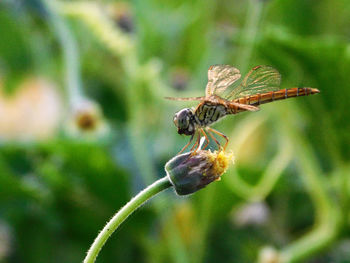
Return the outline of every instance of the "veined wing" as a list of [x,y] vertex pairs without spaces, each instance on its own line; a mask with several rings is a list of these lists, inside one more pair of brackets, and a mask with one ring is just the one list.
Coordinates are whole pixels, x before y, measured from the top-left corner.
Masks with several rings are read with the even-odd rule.
[[259,107],[253,106],[251,105],[238,103],[234,102],[230,102],[230,105],[235,105],[236,107],[244,109],[248,111],[259,111],[260,109]]
[[240,71],[236,68],[229,65],[214,65],[209,68],[208,73],[208,82],[206,88],[206,97],[210,97],[212,95],[219,95],[224,91],[231,85],[241,77]]
[[181,101],[190,101],[203,100],[206,98],[202,96],[203,97],[189,97],[185,98],[169,97],[163,97],[168,100]]
[[239,99],[238,98],[267,92],[276,91],[280,89],[281,77],[280,73],[275,69],[269,66],[260,65],[262,66],[257,66],[250,70],[250,71],[245,77],[240,84],[240,85],[233,89],[225,98],[229,100]]

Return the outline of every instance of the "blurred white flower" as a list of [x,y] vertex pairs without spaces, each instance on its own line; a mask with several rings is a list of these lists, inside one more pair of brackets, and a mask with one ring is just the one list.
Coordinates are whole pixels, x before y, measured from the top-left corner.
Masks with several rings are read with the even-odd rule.
[[17,88],[17,92],[12,96],[3,93],[3,86],[0,79],[0,140],[17,140],[22,141],[46,139],[52,136],[57,129],[62,116],[62,99],[53,83],[44,79],[35,77],[31,77],[22,82]]
[[254,202],[256,203],[252,203],[244,204],[237,209],[237,207],[233,212],[233,220],[235,224],[239,226],[256,225],[261,225],[265,223],[268,219],[269,215],[270,214],[269,209],[265,203],[263,202]]
[[271,247],[264,247],[260,252],[259,254],[258,263],[281,263],[282,261],[279,253],[275,248]]

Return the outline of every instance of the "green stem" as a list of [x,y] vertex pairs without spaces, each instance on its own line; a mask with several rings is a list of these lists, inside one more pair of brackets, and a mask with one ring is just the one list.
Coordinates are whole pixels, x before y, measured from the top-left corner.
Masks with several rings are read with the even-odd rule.
[[[233,192],[242,198],[252,202],[260,201],[265,199],[267,195],[271,192],[284,170],[289,164],[292,158],[293,151],[292,146],[289,142],[288,138],[282,133],[276,139],[276,143],[278,143],[278,148],[274,157],[273,157],[258,181],[253,186],[242,179],[236,168],[231,169],[231,176],[227,177],[225,180],[228,184]],[[265,122],[265,118],[257,117],[252,117],[243,122],[239,126],[241,131],[238,133],[234,132],[232,136],[235,143],[235,151],[240,152],[241,149],[244,149],[249,138],[255,134]]]
[[297,154],[296,157],[304,180],[315,208],[316,220],[315,224],[312,230],[301,238],[282,249],[281,254],[282,262],[297,262],[304,260],[327,246],[334,241],[339,233],[341,221],[339,207],[330,196],[326,189],[326,185],[320,168],[309,144],[297,130],[292,128],[293,123],[296,123],[296,119],[297,109],[290,109],[289,114],[285,112],[279,112],[279,118],[284,121],[280,128],[294,143]]
[[[146,147],[145,136],[144,109],[146,105],[140,99],[139,93],[147,86],[148,90],[151,94],[156,94],[155,98],[160,96],[157,92],[162,90],[162,81],[158,71],[150,61],[147,63],[142,63],[138,61],[135,39],[122,32],[119,28],[115,26],[112,20],[108,18],[98,5],[94,2],[66,2],[59,2],[59,12],[64,15],[76,17],[82,20],[101,43],[116,57],[121,61],[121,65],[125,73],[125,85],[127,105],[133,105],[128,107],[129,118],[131,121],[129,124],[130,141],[136,164],[141,170],[146,184],[149,184],[154,181],[154,168],[152,164],[151,156],[144,154]],[[181,238],[178,231],[172,231],[165,239],[171,246],[177,250],[173,255],[173,262],[187,262],[183,260],[189,257],[181,242]],[[155,207],[158,212],[163,211],[163,203],[156,200]],[[179,261],[178,255],[184,255]]]
[[287,167],[290,162],[292,158],[292,154],[291,145],[288,144],[287,141],[283,141],[284,137],[281,136],[279,144],[279,148],[276,154],[270,162],[258,182],[253,186],[249,184],[241,178],[237,170],[238,169],[232,170],[233,176],[229,177],[227,181],[232,190],[241,197],[247,200],[254,202],[264,200],[269,193],[270,193],[280,177],[285,168]]
[[200,213],[199,216],[200,220],[198,223],[198,240],[195,246],[192,251],[192,262],[202,262],[205,255],[205,250],[207,247],[208,239],[208,235],[212,221],[213,215],[213,211],[216,203],[215,202],[216,185],[213,185],[209,188],[208,188],[204,196],[202,196],[201,201]]
[[83,97],[83,93],[81,87],[80,65],[79,54],[77,44],[67,24],[64,20],[56,11],[57,7],[55,1],[43,0],[42,2],[47,9],[49,15],[48,16],[54,30],[57,35],[59,41],[62,49],[62,53],[66,71],[65,75],[67,88],[67,95],[70,101],[70,104],[73,105],[75,101],[79,100]]
[[129,201],[125,206],[116,213],[99,234],[88,251],[87,255],[84,260],[84,263],[90,263],[95,262],[97,256],[99,252],[107,240],[111,235],[127,217],[135,211],[138,207],[151,198],[160,192],[172,186],[167,176],[158,180],[151,185],[146,188]]

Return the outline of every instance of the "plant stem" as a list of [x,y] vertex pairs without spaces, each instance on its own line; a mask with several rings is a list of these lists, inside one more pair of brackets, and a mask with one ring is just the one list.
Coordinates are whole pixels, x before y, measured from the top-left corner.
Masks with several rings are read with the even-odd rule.
[[198,223],[198,240],[195,246],[192,251],[192,262],[204,262],[203,257],[204,258],[208,242],[208,236],[211,226],[213,222],[212,218],[213,218],[215,203],[216,185],[211,186],[213,187],[208,188],[204,196],[202,196],[199,216],[200,220]]
[[330,196],[327,191],[325,182],[322,176],[322,171],[309,144],[297,130],[292,128],[293,122],[295,125],[297,116],[301,116],[298,113],[296,108],[289,110],[288,114],[282,111],[278,112],[278,117],[284,122],[280,128],[294,143],[297,154],[296,157],[298,161],[299,167],[315,208],[316,220],[314,227],[310,232],[282,249],[281,254],[282,262],[298,262],[307,258],[331,244],[337,237],[341,228],[341,214],[337,205]]
[[99,252],[107,240],[111,235],[127,217],[135,211],[138,207],[151,198],[160,192],[172,186],[166,175],[152,184],[146,188],[129,201],[126,205],[117,212],[98,235],[97,237],[88,251],[87,255],[84,260],[84,263],[90,263],[95,262],[97,256]]
[[82,86],[82,82],[80,74],[80,66],[79,53],[78,49],[77,44],[71,32],[69,27],[63,18],[56,12],[57,6],[56,1],[42,0],[42,2],[45,6],[47,10],[48,14],[48,18],[57,36],[60,43],[62,49],[62,53],[66,71],[65,73],[65,77],[67,88],[67,95],[69,99],[70,104],[73,105],[77,101],[81,100],[83,96]]
[[[151,184],[154,180],[154,176],[155,172],[152,163],[152,157],[146,154],[146,138],[144,116],[145,107],[148,107],[139,95],[146,86],[150,93],[155,98],[159,98],[159,91],[164,90],[159,71],[156,65],[151,60],[146,63],[141,63],[137,56],[137,46],[136,39],[122,32],[95,2],[66,2],[59,2],[59,12],[67,16],[77,17],[86,24],[99,41],[117,58],[121,61],[121,66],[125,73],[125,97],[129,106],[127,108],[130,121],[128,128],[128,132],[130,135],[130,140],[131,148],[133,152],[136,166],[139,168],[146,185]],[[188,262],[183,260],[189,257],[181,242],[181,238],[178,231],[172,231],[165,237],[165,241],[169,243],[174,248],[173,259],[174,262]],[[155,204],[155,210],[159,213],[164,209],[163,204],[156,200]],[[172,200],[167,200],[167,206],[171,205]],[[178,255],[183,255],[180,260],[178,260]]]

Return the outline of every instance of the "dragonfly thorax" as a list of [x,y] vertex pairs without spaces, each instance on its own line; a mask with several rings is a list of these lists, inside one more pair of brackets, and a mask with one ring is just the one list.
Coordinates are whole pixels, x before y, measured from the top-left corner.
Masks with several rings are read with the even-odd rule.
[[194,115],[193,110],[189,108],[185,108],[176,113],[174,117],[174,123],[175,125],[178,129],[178,133],[181,134],[189,135],[193,135],[195,131],[195,119]]

